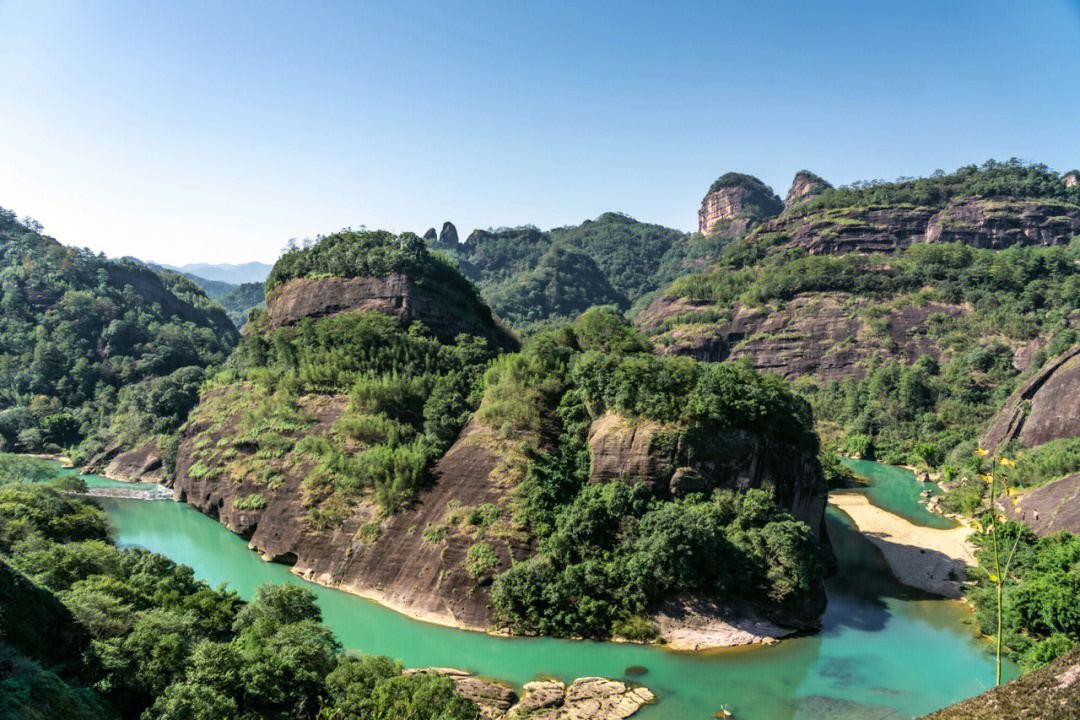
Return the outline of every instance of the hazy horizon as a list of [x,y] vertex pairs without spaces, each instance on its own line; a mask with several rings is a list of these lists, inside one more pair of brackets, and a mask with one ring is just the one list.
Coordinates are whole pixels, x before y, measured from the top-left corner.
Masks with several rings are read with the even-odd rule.
[[309,8],[273,3],[152,7],[128,1],[101,7],[78,1],[0,3],[0,205],[39,221],[63,243],[170,264],[272,262],[287,241],[362,225],[421,233],[450,219],[464,239],[472,229],[530,224],[545,228],[574,224],[612,210],[686,231],[695,230],[697,205],[714,178],[731,170],[757,175],[782,196],[796,171],[809,168],[833,183],[920,175],[1015,156],[1065,171],[1080,165],[1080,63],[1076,63],[1080,2],[1057,0],[1034,7],[1001,2],[915,3],[894,7],[853,2],[755,7],[730,2],[659,8],[623,4],[516,6],[482,3],[450,8],[411,1],[386,8],[338,5]]

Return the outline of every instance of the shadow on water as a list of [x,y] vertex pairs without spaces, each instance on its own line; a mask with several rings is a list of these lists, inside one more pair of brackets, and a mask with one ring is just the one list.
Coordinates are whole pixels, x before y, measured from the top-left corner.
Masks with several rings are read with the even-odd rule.
[[834,632],[842,628],[851,628],[873,633],[884,628],[891,615],[886,599],[905,601],[928,600],[934,596],[901,584],[894,578],[880,550],[859,533],[851,519],[843,512],[831,506],[827,510],[826,522],[829,534],[838,562],[836,573],[825,582],[829,602],[823,621],[822,633]]

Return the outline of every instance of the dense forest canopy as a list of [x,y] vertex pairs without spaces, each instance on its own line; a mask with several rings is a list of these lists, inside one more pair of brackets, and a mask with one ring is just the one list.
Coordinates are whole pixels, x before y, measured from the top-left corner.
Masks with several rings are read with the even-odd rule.
[[11,449],[36,452],[46,448],[73,448],[77,458],[86,458],[104,447],[110,438],[174,432],[198,397],[195,393],[204,367],[225,361],[239,335],[220,307],[190,280],[172,273],[157,273],[136,262],[108,260],[87,250],[64,246],[17,219],[13,212],[0,210],[0,425],[0,444]]

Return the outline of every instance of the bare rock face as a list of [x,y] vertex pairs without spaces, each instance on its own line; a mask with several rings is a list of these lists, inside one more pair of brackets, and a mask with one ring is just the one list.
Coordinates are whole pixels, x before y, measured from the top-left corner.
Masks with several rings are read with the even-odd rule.
[[896,252],[919,242],[956,242],[982,248],[1001,249],[1017,245],[1064,245],[1080,232],[1080,207],[1056,201],[1032,201],[985,199],[971,197],[955,200],[940,212],[921,207],[879,206],[817,210],[802,214],[797,210],[765,223],[756,233],[760,235],[783,233],[789,239],[779,248],[801,248],[812,254],[841,254],[849,252]]
[[1080,232],[1080,207],[1055,201],[1016,201],[964,198],[954,202],[932,218],[926,232],[925,242],[957,242],[981,248],[1002,249],[1018,245],[1065,245]]
[[[303,480],[312,462],[294,454],[280,460],[281,484],[273,489],[254,478],[232,479],[229,475],[192,477],[196,434],[214,422],[209,416],[189,424],[179,450],[174,485],[175,495],[249,540],[249,546],[265,558],[292,565],[293,572],[309,580],[362,595],[408,615],[433,622],[479,630],[488,629],[491,619],[489,584],[471,578],[463,563],[474,538],[470,528],[447,523],[447,511],[457,506],[476,507],[488,503],[504,506],[513,485],[504,479],[514,450],[492,430],[473,419],[433,469],[434,483],[410,506],[384,519],[373,503],[356,503],[340,527],[316,528],[309,523]],[[349,398],[301,399],[301,407],[320,421],[310,432],[325,432],[344,411]],[[526,539],[489,536],[485,539],[493,548],[503,569],[535,552]],[[233,502],[257,493],[267,500],[263,510],[238,509]],[[443,538],[426,537],[425,530],[442,528]],[[226,420],[221,432],[228,431],[239,417]],[[203,403],[212,408],[213,397],[204,396]]]
[[1037,534],[1041,536],[1049,535],[1062,530],[1076,534],[1080,532],[1080,473],[1062,478],[1021,494],[1016,505],[1009,502],[1002,502],[998,505],[1014,519],[1027,525]]
[[459,243],[458,233],[453,223],[446,221],[443,225],[438,240],[443,244],[453,248],[456,248]]
[[164,481],[163,453],[156,442],[150,442],[138,448],[122,452],[120,445],[112,446],[93,458],[84,469],[84,472],[99,473],[111,479],[133,482],[160,482]]
[[699,230],[703,235],[721,234],[735,236],[749,229],[755,221],[778,215],[784,209],[779,197],[758,179],[751,176],[729,173],[718,180],[703,199],[699,214]]
[[1070,188],[1080,184],[1080,171],[1071,171],[1062,178],[1066,188]]
[[592,460],[590,482],[641,481],[655,495],[666,498],[723,488],[741,492],[753,488],[770,488],[778,504],[790,510],[795,517],[808,525],[814,535],[826,546],[828,542],[824,527],[824,515],[828,489],[814,453],[794,446],[764,439],[744,431],[721,431],[709,436],[706,451],[689,452],[688,441],[678,430],[648,421],[627,419],[615,413],[607,413],[595,422],[590,430],[589,441]]
[[841,254],[849,252],[894,252],[924,239],[930,219],[935,215],[929,208],[878,207],[867,207],[820,211],[800,216],[798,212],[764,223],[758,234],[785,233],[789,241],[781,247],[801,248],[812,254]]
[[1080,437],[1080,344],[1048,362],[1022,385],[1006,402],[1004,409],[995,417],[982,441],[984,447],[993,448],[1016,439],[1028,447],[1033,447],[1059,438]]
[[422,237],[426,241],[434,241],[438,238],[436,229],[432,227],[427,230]]
[[925,353],[941,360],[941,352],[930,336],[931,325],[939,318],[962,318],[967,311],[961,306],[937,303],[893,307],[874,327],[860,311],[871,302],[843,293],[822,293],[797,297],[778,309],[753,307],[737,304],[717,317],[713,305],[663,295],[636,317],[634,323],[646,330],[659,327],[669,318],[700,314],[703,322],[687,321],[653,338],[658,354],[689,356],[706,363],[749,357],[757,370],[775,372],[788,379],[812,375],[825,381],[863,378],[866,359],[872,356],[901,357],[911,363]]
[[806,170],[802,170],[796,174],[792,185],[785,198],[784,205],[784,211],[786,212],[820,194],[833,186],[819,176]]
[[306,318],[317,318],[349,312],[380,312],[398,317],[405,325],[414,321],[423,322],[434,334],[445,340],[452,340],[458,333],[467,333],[486,337],[498,348],[516,343],[509,333],[496,323],[489,309],[476,298],[444,298],[434,293],[422,292],[412,280],[402,274],[393,274],[386,277],[357,277],[295,278],[277,286],[267,295],[266,306],[270,330],[295,324]]

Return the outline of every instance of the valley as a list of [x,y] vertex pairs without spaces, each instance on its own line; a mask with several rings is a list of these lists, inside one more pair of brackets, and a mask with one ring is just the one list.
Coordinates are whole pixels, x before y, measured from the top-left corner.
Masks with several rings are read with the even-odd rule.
[[[344,649],[391,657],[412,668],[460,668],[513,685],[490,717],[502,717],[525,684],[551,675],[572,689],[550,701],[566,716],[579,678],[610,677],[611,704],[643,718],[706,716],[727,709],[742,717],[914,717],[976,694],[989,684],[998,662],[983,635],[1002,637],[1004,680],[1044,665],[1076,645],[1080,627],[1058,610],[1080,597],[1072,585],[1080,415],[1075,382],[1080,251],[1073,239],[1078,186],[1041,165],[991,162],[931,178],[836,188],[812,173],[799,172],[785,201],[748,174],[721,175],[702,202],[700,233],[689,235],[610,212],[576,227],[477,230],[461,243],[451,222],[424,235],[348,229],[287,247],[262,284],[234,287],[130,260],[112,261],[65,247],[5,213],[2,450],[68,456],[83,472],[120,548],[144,548],[192,568],[197,580],[226,583],[255,609],[268,602],[266,581],[308,588],[327,628]],[[11,562],[84,613],[72,589],[51,579],[16,516],[0,514]],[[991,564],[999,535],[1010,541],[1018,562],[1004,584]],[[481,682],[461,676],[440,686],[471,703]],[[264,700],[224,688],[219,702],[258,707]],[[114,703],[129,703],[100,678],[93,687]],[[997,631],[998,587],[1009,604]],[[195,673],[199,659],[176,660]]]

